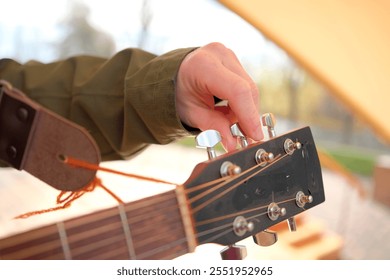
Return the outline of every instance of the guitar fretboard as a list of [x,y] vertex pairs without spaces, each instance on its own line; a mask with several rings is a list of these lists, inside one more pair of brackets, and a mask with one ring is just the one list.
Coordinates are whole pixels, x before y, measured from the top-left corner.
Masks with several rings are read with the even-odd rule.
[[48,259],[171,259],[189,252],[186,236],[175,190],[149,197],[112,208],[103,210],[80,217],[72,219],[22,233],[0,240],[0,259],[37,259],[41,260]]

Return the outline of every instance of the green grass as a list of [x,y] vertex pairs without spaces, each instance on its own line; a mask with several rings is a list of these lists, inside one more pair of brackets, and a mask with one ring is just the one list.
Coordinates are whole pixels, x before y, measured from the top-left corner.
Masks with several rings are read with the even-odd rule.
[[372,176],[376,160],[376,155],[371,153],[360,150],[356,148],[352,148],[346,147],[348,148],[326,149],[327,154],[328,153],[343,166],[353,173],[360,175],[367,176]]

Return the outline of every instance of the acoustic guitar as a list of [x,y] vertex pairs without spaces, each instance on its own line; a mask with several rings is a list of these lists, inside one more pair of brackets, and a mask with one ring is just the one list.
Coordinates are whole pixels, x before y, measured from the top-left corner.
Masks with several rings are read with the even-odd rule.
[[184,183],[171,190],[139,200],[127,203],[18,234],[0,240],[0,259],[172,259],[187,253],[193,252],[197,246],[210,243],[226,245],[227,249],[222,254],[224,259],[234,259],[242,257],[242,252],[236,243],[252,235],[256,243],[268,245],[277,240],[274,235],[266,229],[287,219],[293,229],[295,216],[325,201],[321,170],[315,144],[309,127],[304,127],[270,139],[264,142],[253,143],[232,152],[213,157],[196,165],[192,173]]

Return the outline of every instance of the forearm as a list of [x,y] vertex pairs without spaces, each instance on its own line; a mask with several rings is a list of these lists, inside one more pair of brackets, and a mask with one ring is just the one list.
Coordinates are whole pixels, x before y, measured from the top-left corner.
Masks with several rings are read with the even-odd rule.
[[191,49],[177,50],[158,57],[152,54],[135,49],[127,49],[117,54],[109,60],[99,58],[83,56],[71,58],[66,60],[48,64],[33,62],[22,65],[12,60],[0,60],[0,78],[8,81],[47,108],[85,127],[95,139],[101,151],[103,160],[109,160],[128,157],[152,143],[166,144],[189,133],[182,126],[176,112],[175,99],[175,79],[181,61]]

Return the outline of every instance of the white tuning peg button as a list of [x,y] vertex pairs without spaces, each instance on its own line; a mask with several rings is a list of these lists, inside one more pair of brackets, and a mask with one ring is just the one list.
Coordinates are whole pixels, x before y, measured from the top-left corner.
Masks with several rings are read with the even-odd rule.
[[248,146],[248,142],[246,136],[244,135],[239,127],[238,123],[234,123],[230,128],[231,132],[233,136],[239,139],[241,147],[244,148]]
[[266,113],[262,115],[261,119],[263,126],[267,127],[268,135],[270,139],[275,137],[276,135],[274,128],[276,123],[276,121],[273,114],[271,113]]
[[221,136],[219,132],[215,130],[206,130],[197,135],[195,139],[196,140],[196,144],[198,148],[202,148],[206,149],[208,154],[208,158],[211,159],[215,158],[217,155],[216,156],[215,146],[219,143],[221,142]]

